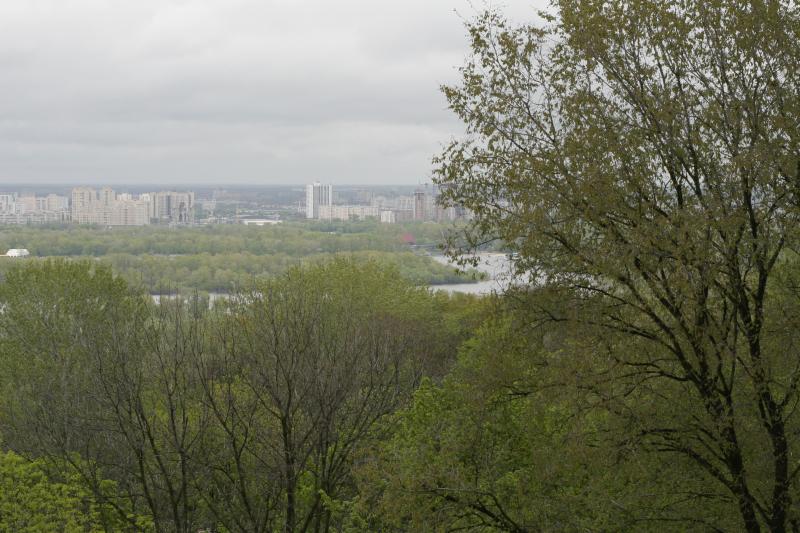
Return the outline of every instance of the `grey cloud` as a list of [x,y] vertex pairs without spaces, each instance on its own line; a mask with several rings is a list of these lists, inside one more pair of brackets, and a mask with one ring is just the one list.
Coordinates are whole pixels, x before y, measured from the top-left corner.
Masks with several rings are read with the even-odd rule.
[[[476,10],[464,0],[410,0],[403,2],[359,0],[137,0],[40,0],[28,2],[0,2],[0,182],[109,182],[140,181],[186,183],[300,183],[312,178],[342,183],[416,183],[428,176],[431,157],[459,126],[446,110],[437,86],[454,80],[468,48],[459,14],[469,16]],[[505,6],[512,16],[533,18],[535,2],[516,0]]]

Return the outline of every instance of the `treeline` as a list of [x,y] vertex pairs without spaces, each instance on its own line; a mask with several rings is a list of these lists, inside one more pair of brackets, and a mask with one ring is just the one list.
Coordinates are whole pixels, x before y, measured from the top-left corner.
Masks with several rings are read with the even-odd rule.
[[[227,292],[250,283],[255,279],[263,279],[282,274],[300,262],[311,263],[327,259],[332,254],[314,254],[300,258],[284,254],[258,255],[247,253],[235,253],[215,255],[206,253],[173,257],[155,256],[138,256],[127,254],[111,254],[102,259],[133,284],[142,284],[154,293],[165,292],[200,290],[216,292]],[[402,277],[418,285],[468,282],[471,278],[457,273],[455,269],[440,264],[427,257],[407,252],[386,252],[360,251],[351,253],[337,254],[359,262],[372,261],[388,266],[395,267]]]
[[[0,228],[0,250],[17,247],[28,248],[34,257],[50,257],[95,258],[107,263],[134,285],[141,284],[153,293],[195,291],[228,292],[257,278],[266,278],[284,273],[293,265],[320,260],[330,254],[345,254],[359,261],[372,260],[397,268],[402,276],[418,285],[468,282],[480,278],[479,272],[473,271],[462,274],[423,255],[412,253],[407,243],[409,230],[414,229],[413,239],[429,243],[446,228],[435,224],[413,224],[406,228],[372,222],[345,222],[334,224],[318,223],[255,227],[239,225],[186,228],[170,228],[155,226],[136,228],[102,228],[75,226],[42,228],[38,227]],[[0,275],[13,266],[13,261],[0,258]]]
[[173,228],[158,226],[104,228],[72,225],[53,227],[19,226],[0,226],[0,251],[12,248],[26,248],[35,256],[88,256],[97,257],[115,253],[160,255],[246,253],[255,255],[280,254],[299,256],[346,251],[405,251],[408,245],[403,237],[409,233],[416,243],[434,245],[441,241],[447,226],[430,223],[420,223],[404,225],[391,225],[367,221],[332,223],[289,223],[260,227],[240,225],[219,225]]

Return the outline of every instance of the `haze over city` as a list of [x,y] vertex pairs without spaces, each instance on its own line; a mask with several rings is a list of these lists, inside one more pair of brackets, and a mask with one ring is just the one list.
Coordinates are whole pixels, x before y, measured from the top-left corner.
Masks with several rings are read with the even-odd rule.
[[[438,86],[454,81],[470,47],[463,24],[484,6],[462,0],[447,2],[416,0],[403,2],[207,0],[199,2],[151,0],[126,3],[96,0],[0,2],[0,184],[98,184],[165,183],[178,185],[301,184],[317,179],[340,184],[417,184],[429,179],[431,157],[461,126],[447,109]],[[530,20],[542,0],[506,0],[502,9],[517,21]]]

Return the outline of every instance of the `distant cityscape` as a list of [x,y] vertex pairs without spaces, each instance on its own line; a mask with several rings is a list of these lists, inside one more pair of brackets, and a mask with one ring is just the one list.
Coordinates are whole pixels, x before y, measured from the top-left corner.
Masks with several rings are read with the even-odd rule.
[[67,194],[51,192],[0,192],[0,224],[89,224],[103,226],[184,225],[236,223],[261,225],[279,223],[286,219],[305,219],[325,221],[337,221],[373,219],[388,224],[416,221],[452,221],[471,218],[469,211],[460,207],[443,207],[438,202],[440,191],[438,187],[431,185],[420,186],[406,194],[379,188],[374,190],[349,188],[345,191],[334,191],[333,185],[316,182],[305,186],[304,193],[296,189],[278,194],[274,201],[265,200],[255,205],[247,196],[232,194],[224,190],[215,190],[205,198],[198,198],[194,191],[167,190],[135,193],[115,191],[112,187],[75,187]]
[[417,188],[412,196],[402,195],[391,197],[372,195],[368,204],[342,205],[334,205],[333,185],[316,183],[306,185],[305,217],[309,219],[328,220],[362,220],[372,217],[384,223],[396,223],[412,221],[452,221],[470,217],[468,211],[460,207],[443,207],[438,203],[439,189],[429,185]]
[[195,196],[193,192],[165,191],[139,194],[135,196],[129,193],[116,193],[111,187],[104,187],[98,190],[90,187],[73,188],[69,197],[51,193],[41,197],[34,194],[0,193],[0,224],[35,224],[58,223],[93,224],[105,226],[139,226],[154,223],[183,224],[190,225],[194,223]]

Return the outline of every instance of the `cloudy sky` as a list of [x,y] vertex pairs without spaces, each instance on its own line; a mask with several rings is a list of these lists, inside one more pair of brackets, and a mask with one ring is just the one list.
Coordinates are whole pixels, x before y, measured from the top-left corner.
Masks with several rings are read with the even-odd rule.
[[[474,16],[482,4],[480,0],[63,0],[0,0],[0,183],[116,184],[153,183],[196,184],[295,184],[317,179],[338,184],[415,184],[429,179],[431,155],[459,129],[437,87],[453,80],[468,51],[462,19]],[[529,20],[544,0],[495,0],[515,20]]]

